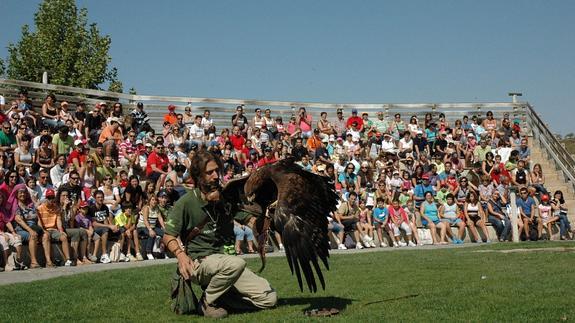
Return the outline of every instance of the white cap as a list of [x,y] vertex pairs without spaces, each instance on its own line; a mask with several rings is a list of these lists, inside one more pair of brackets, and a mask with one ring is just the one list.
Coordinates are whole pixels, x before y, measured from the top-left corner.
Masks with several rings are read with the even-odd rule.
[[74,141],[74,146],[77,146],[81,144],[83,145],[84,144],[82,140],[77,139],[77,140]]

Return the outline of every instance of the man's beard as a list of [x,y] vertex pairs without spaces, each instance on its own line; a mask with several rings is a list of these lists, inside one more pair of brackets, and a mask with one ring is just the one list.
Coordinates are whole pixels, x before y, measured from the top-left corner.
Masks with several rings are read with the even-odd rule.
[[206,198],[209,202],[215,202],[219,200],[220,198],[220,193],[222,189],[221,182],[218,180],[215,181],[207,183],[206,182],[200,183],[200,190],[205,194]]

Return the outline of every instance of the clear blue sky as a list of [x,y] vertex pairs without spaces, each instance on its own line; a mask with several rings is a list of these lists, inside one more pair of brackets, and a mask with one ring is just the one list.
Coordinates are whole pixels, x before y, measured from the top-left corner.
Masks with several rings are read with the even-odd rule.
[[[246,98],[332,102],[447,102],[508,101],[508,91],[520,91],[556,132],[575,132],[575,127],[568,115],[574,115],[575,97],[575,1],[502,1],[498,0],[480,1],[236,1],[150,1],[78,0],[78,7],[88,7],[90,21],[98,24],[101,31],[112,36],[111,55],[126,89],[134,86],[140,94],[148,94],[230,98]],[[1,0],[0,5],[2,16],[0,39],[0,57],[7,57],[6,45],[19,39],[21,25],[32,22],[39,0]]]

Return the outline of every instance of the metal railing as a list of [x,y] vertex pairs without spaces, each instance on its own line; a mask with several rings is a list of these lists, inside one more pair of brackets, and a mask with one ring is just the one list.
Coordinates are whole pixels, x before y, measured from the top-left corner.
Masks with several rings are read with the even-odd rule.
[[534,142],[539,142],[542,147],[552,159],[559,170],[563,174],[564,178],[575,191],[575,161],[565,148],[542,120],[531,105],[527,103],[526,108],[527,121],[532,132],[534,140]]

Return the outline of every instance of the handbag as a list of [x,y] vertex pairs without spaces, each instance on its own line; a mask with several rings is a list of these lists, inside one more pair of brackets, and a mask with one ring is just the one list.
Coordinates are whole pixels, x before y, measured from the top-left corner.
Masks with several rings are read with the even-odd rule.
[[[180,315],[191,314],[201,314],[200,304],[195,294],[194,294],[190,280],[185,280],[181,275],[178,269],[177,269],[171,280],[171,294],[170,298],[171,310],[175,313]],[[182,243],[187,254],[187,242],[191,240],[200,233],[204,226],[208,223],[209,217],[207,217],[195,227],[189,231],[186,237],[182,239]]]
[[115,242],[112,247],[110,253],[109,257],[111,262],[119,262],[121,251],[121,247],[119,242]]
[[185,280],[180,274],[177,269],[172,278],[171,285],[171,310],[178,315],[182,315],[196,313],[200,313],[199,304],[198,300],[193,291],[190,280]]

